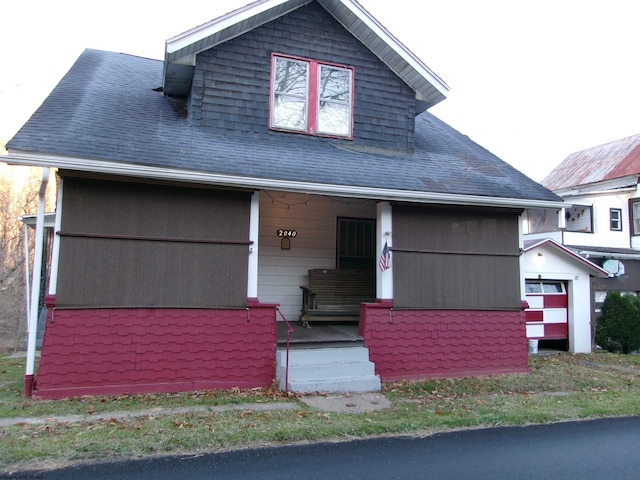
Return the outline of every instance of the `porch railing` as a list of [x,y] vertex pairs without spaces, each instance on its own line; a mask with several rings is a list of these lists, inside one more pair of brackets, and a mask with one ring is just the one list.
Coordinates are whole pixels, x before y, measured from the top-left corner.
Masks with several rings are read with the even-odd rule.
[[285,323],[287,327],[286,336],[286,354],[285,377],[285,393],[288,393],[288,387],[289,365],[290,338],[290,334],[294,332],[294,330],[291,325],[286,318],[282,313],[279,308],[275,307],[277,312]]

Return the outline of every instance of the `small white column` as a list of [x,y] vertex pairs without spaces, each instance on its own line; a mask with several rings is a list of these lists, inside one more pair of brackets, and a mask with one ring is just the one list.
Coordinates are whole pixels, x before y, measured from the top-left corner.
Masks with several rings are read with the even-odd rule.
[[29,317],[30,319],[30,301],[31,297],[30,290],[31,286],[30,283],[31,273],[29,269],[29,226],[26,222],[23,224],[24,232],[24,240],[25,260],[24,264],[25,270],[25,288],[26,298],[25,300],[27,308],[26,309],[27,332],[30,324]]
[[564,229],[566,226],[566,208],[561,208],[558,213],[558,220],[557,225],[559,229]]
[[252,243],[249,247],[248,272],[247,297],[250,299],[256,299],[258,296],[258,261],[259,239],[259,191],[254,191],[251,198],[250,215],[249,239]]
[[391,267],[383,271],[380,267],[380,260],[386,243],[389,253],[392,248],[392,209],[389,202],[377,202],[377,209],[376,236],[377,265],[376,286],[376,296],[378,300],[393,300],[393,255],[390,253],[390,263]]

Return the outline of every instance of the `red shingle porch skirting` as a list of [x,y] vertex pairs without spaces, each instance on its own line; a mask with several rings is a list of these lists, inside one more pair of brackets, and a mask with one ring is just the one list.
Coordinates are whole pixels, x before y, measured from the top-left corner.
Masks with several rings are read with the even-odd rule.
[[370,352],[370,359],[376,364],[376,371],[384,382],[418,379],[456,377],[529,372],[527,344],[524,311],[393,310],[391,303],[362,304],[360,331]]
[[55,309],[48,318],[34,392],[36,398],[55,399],[84,395],[97,395],[178,392],[232,387],[249,388],[270,386],[275,376],[276,319],[274,305],[252,305],[246,310],[172,309],[97,309],[73,310]]

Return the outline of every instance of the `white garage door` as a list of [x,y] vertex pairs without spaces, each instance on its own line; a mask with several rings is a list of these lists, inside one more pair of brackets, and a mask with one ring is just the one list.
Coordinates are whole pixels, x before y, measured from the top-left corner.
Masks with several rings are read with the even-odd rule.
[[527,337],[535,339],[548,340],[561,340],[568,339],[568,297],[565,283],[561,281],[535,280],[526,280],[526,299],[530,307],[525,310]]

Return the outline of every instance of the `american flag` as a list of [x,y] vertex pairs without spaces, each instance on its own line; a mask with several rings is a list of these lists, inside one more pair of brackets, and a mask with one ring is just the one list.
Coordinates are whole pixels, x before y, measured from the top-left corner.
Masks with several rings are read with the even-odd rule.
[[388,244],[385,240],[385,244],[380,258],[379,265],[380,270],[383,271],[383,272],[391,267],[391,254],[388,247]]

